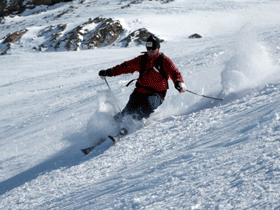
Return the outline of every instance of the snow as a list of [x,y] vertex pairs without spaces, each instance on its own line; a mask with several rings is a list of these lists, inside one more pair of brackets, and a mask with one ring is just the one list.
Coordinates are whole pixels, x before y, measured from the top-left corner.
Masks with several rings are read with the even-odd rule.
[[[11,32],[28,28],[27,32],[18,43],[12,45],[10,54],[0,57],[1,68],[0,93],[0,209],[280,209],[280,203],[280,55],[279,2],[271,0],[224,1],[220,0],[206,1],[188,1],[178,0],[164,5],[157,1],[145,1],[120,10],[131,1],[96,1],[86,0],[82,5],[78,1],[46,7],[43,13],[25,12],[23,16],[7,17],[0,27],[0,38]],[[127,82],[137,77],[137,73],[107,79],[113,92],[109,91],[104,81],[97,76],[99,70],[108,68],[135,57],[145,50],[145,46],[132,46],[125,48],[116,46],[72,52],[34,52],[31,47],[34,42],[33,38],[41,29],[58,24],[68,24],[68,31],[96,16],[120,19],[128,34],[144,26],[164,39],[161,50],[172,59],[181,72],[188,89],[199,94],[223,98],[223,102],[210,100],[188,93],[179,94],[170,80],[170,87],[163,105],[142,125],[135,123],[131,133],[114,145],[109,139],[86,156],[79,150],[90,146],[102,136],[115,133],[117,129],[110,119],[118,110],[115,99],[120,107],[124,107],[134,86],[124,87]],[[200,33],[203,39],[187,39],[193,33]],[[71,5],[72,10],[59,18],[55,17],[63,11],[68,11]],[[36,37],[35,42],[43,41],[44,37]]]

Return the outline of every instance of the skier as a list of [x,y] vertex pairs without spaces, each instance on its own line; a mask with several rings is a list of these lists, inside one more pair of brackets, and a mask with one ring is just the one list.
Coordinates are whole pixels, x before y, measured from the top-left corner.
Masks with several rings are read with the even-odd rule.
[[[150,35],[147,40],[146,45],[147,53],[146,53],[128,61],[109,69],[99,71],[99,75],[102,79],[106,77],[119,76],[117,75],[139,72],[139,77],[137,80],[136,87],[131,95],[127,104],[123,110],[114,117],[117,122],[121,122],[124,117],[129,115],[134,119],[139,121],[150,116],[150,114],[162,104],[165,98],[168,87],[168,79],[171,78],[176,89],[181,93],[186,91],[186,86],[180,72],[175,66],[171,59],[159,52],[160,46],[160,40],[153,35]],[[122,128],[120,132],[124,136],[127,132],[126,128]]]

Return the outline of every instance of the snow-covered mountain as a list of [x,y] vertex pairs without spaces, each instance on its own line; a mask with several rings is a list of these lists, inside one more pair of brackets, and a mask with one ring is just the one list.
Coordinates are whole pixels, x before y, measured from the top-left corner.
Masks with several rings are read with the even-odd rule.
[[[183,1],[115,0],[109,1],[82,0],[28,8],[18,15],[5,16],[0,23],[0,43],[3,54],[0,58],[0,97],[0,209],[280,209],[280,52],[280,2],[271,0],[224,1],[220,0],[204,1]],[[181,72],[188,89],[199,94],[222,98],[222,102],[208,99],[189,93],[178,94],[170,80],[170,87],[163,105],[142,125],[135,123],[128,135],[115,145],[108,139],[86,156],[79,150],[92,145],[101,137],[116,133],[116,128],[111,122],[112,117],[118,110],[118,106],[124,107],[134,86],[125,87],[128,81],[137,78],[137,74],[108,78],[112,93],[98,76],[98,72],[138,56],[145,49],[143,40],[148,33],[153,33],[163,40],[161,51],[172,59]],[[113,34],[94,46],[86,43],[93,37],[99,38],[95,32],[103,25],[122,28],[117,35]],[[188,39],[194,32],[202,35],[202,39]],[[68,42],[71,36],[80,41]],[[68,51],[65,45],[71,46]]]

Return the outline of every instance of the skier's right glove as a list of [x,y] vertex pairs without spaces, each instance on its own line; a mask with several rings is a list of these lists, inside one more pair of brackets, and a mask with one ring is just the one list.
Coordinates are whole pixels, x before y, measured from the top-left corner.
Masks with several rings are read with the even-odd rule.
[[99,75],[102,79],[106,77],[107,75],[107,74],[106,70],[101,70],[100,72],[99,70]]
[[113,75],[112,71],[109,69],[107,70],[103,70],[99,71],[99,75],[102,79],[106,77],[112,77]]

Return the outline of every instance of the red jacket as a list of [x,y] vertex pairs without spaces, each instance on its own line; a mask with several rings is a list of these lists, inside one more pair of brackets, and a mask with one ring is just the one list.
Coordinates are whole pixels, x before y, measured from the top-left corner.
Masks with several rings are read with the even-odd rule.
[[[143,86],[151,88],[158,92],[165,91],[166,91],[168,87],[166,79],[164,79],[160,73],[155,71],[156,70],[150,70],[147,74],[143,74],[142,79],[138,78],[137,81],[140,86]],[[116,76],[118,75],[132,73],[136,72],[140,72],[141,68],[141,59],[143,55],[141,55],[131,60],[127,61],[126,61],[120,65],[118,65],[108,70],[112,72],[112,76]],[[179,71],[175,66],[171,59],[164,55],[163,58],[163,67],[168,79],[171,78],[174,83],[177,81],[184,82],[180,72]],[[154,67],[155,60],[160,56],[160,52],[156,56],[152,57],[148,57],[146,65],[146,69],[150,69]],[[150,91],[144,88],[136,88],[137,91],[144,94],[148,93],[152,93]]]

